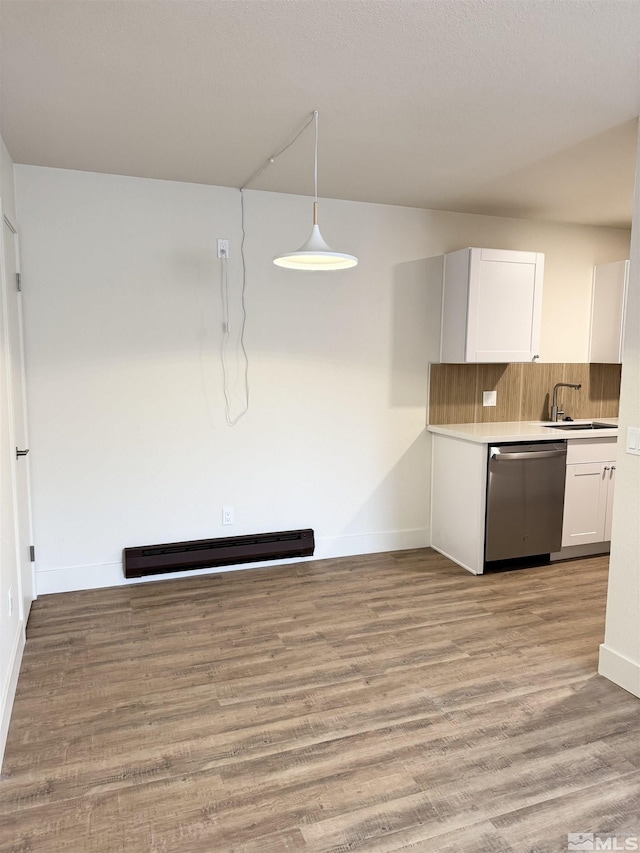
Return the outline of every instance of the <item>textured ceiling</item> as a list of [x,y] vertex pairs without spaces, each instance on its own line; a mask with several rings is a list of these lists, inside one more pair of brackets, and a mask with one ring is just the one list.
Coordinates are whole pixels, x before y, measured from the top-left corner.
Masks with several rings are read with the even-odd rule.
[[[0,0],[0,130],[15,162],[240,187],[272,153],[292,138],[314,108],[320,111],[320,196],[430,208],[626,227],[630,223],[640,92],[640,0],[171,0],[72,0]],[[313,190],[313,136],[311,128],[254,183],[252,188],[306,194]]]

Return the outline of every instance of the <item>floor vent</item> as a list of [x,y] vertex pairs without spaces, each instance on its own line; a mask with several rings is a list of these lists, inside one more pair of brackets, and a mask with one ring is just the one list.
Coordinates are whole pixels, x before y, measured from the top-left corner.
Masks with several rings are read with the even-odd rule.
[[172,543],[150,546],[126,548],[122,551],[125,578],[137,578],[149,575],[252,562],[309,556],[313,555],[315,546],[313,529],[301,529],[289,531]]

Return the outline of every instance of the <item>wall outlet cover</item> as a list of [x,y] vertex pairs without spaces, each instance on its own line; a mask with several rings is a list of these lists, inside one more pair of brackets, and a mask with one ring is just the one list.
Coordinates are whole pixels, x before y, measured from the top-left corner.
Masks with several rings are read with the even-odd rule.
[[495,407],[497,404],[497,391],[494,390],[490,391],[483,391],[483,407]]
[[640,455],[640,427],[627,427],[626,453],[636,455]]

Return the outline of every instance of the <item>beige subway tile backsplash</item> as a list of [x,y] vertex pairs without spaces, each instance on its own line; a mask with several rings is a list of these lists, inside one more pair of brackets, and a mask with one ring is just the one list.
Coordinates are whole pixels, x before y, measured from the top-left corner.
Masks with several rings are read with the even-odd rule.
[[[575,364],[515,363],[466,365],[452,364],[430,364],[429,424],[549,420],[553,386],[559,382],[581,383],[581,390],[560,389],[559,400],[567,415],[576,418],[591,418],[616,417],[618,413],[621,366],[616,364]],[[482,391],[496,390],[498,404],[494,407],[482,407]]]

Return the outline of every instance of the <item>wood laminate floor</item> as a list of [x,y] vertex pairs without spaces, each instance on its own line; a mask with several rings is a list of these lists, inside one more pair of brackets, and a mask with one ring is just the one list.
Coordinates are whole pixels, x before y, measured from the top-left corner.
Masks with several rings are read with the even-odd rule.
[[598,558],[475,577],[428,549],[324,561],[43,597],[34,603],[0,784],[0,851],[62,853],[231,853],[433,851],[440,853],[556,853],[567,850],[569,832],[611,832],[622,838],[640,834],[640,701],[597,674],[598,647],[603,638],[607,559]]

